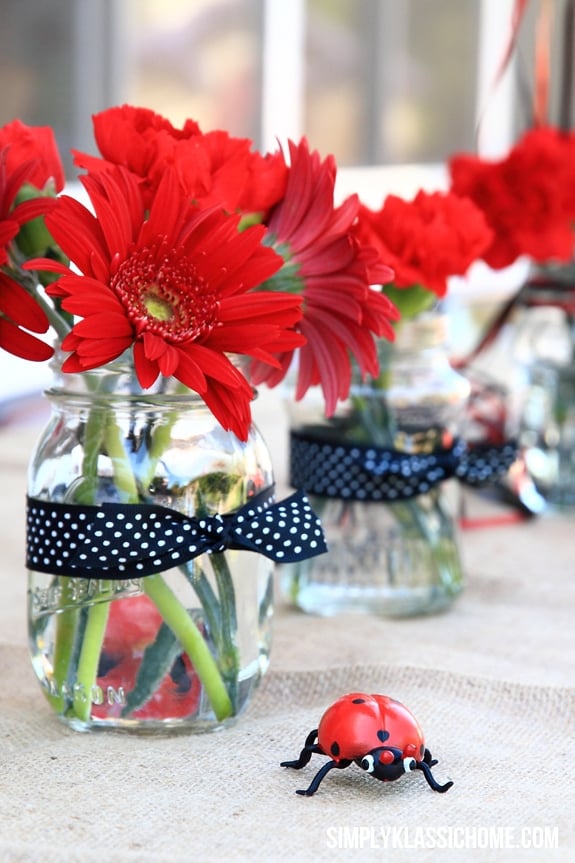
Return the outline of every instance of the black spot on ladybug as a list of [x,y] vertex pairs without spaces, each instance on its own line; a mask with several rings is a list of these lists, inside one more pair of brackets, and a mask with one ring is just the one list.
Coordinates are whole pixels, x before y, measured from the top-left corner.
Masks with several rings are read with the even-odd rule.
[[361,698],[355,698],[357,699],[353,699],[351,703],[356,704],[360,704],[365,703],[365,699]]
[[388,739],[390,735],[389,731],[383,730],[378,730],[377,735],[378,739],[382,742],[384,742]]
[[340,748],[338,742],[333,742],[330,748],[331,754],[335,757],[337,757],[340,753]]

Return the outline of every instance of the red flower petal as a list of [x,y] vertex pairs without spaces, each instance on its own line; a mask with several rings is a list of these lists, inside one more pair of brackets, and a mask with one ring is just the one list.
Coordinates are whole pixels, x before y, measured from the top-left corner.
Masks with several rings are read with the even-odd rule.
[[[326,412],[333,413],[337,399],[346,397],[351,377],[350,355],[355,357],[361,368],[372,368],[375,349],[373,336],[390,333],[389,321],[398,316],[390,304],[372,304],[371,285],[389,280],[391,272],[369,240],[358,236],[354,227],[359,204],[357,196],[350,196],[340,207],[333,204],[336,173],[335,159],[329,157],[322,162],[317,152],[311,152],[304,138],[299,145],[289,142],[290,164],[285,196],[264,219],[268,229],[268,241],[285,257],[285,265],[276,278],[282,287],[285,281],[294,292],[304,294],[304,318],[297,328],[309,341],[301,348],[297,387],[298,396],[303,396],[309,386],[321,383],[326,402]],[[256,363],[251,366],[254,382],[276,384],[288,370],[290,357],[284,354],[280,359],[281,375]],[[317,326],[322,314],[334,324],[323,330]],[[273,277],[266,287],[275,287]]]
[[37,333],[45,333],[49,326],[47,316],[32,296],[19,284],[4,273],[0,272],[0,313],[10,319],[16,324]]
[[273,355],[291,345],[301,345],[301,336],[292,330],[301,317],[300,300],[287,293],[263,294],[255,300],[246,293],[261,280],[271,277],[283,262],[273,250],[261,244],[264,229],[258,226],[239,232],[239,216],[228,216],[219,209],[204,211],[191,208],[178,183],[175,172],[166,170],[147,213],[146,199],[136,178],[120,167],[83,178],[97,219],[78,203],[64,197],[46,220],[55,240],[82,272],[68,271],[49,288],[50,295],[62,298],[63,309],[81,318],[63,342],[63,349],[72,353],[63,366],[64,371],[86,370],[111,361],[132,346],[137,379],[144,388],[151,386],[159,375],[174,376],[203,396],[223,425],[245,439],[249,429],[252,389],[238,369],[234,368],[224,354],[231,351],[276,362]]
[[16,326],[4,318],[0,316],[0,347],[12,354],[21,358],[34,361],[44,361],[50,358],[54,352],[52,348]]

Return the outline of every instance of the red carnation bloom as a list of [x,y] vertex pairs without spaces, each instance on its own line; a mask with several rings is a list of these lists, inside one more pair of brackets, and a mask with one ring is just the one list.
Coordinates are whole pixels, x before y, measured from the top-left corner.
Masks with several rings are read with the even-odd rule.
[[[374,247],[361,243],[352,230],[359,206],[357,196],[350,196],[340,207],[334,207],[335,162],[332,156],[322,162],[317,151],[311,152],[304,138],[299,145],[289,142],[290,165],[285,195],[264,220],[268,230],[266,241],[284,257],[284,267],[276,277],[277,283],[304,297],[303,317],[297,328],[306,338],[306,344],[300,349],[296,399],[302,398],[310,386],[318,384],[322,387],[328,416],[333,414],[338,400],[346,398],[351,384],[350,354],[354,356],[363,374],[378,375],[378,362],[374,336],[392,339],[394,334],[390,322],[398,317],[396,309],[387,298],[369,286],[391,280],[393,274],[389,267],[382,265]],[[280,355],[281,367],[273,370],[258,363],[252,364],[252,377],[255,383],[267,382],[272,387],[283,379],[292,361],[293,349]]]
[[64,173],[53,131],[50,127],[31,127],[24,124],[18,119],[0,127],[0,150],[6,148],[6,166],[9,173],[14,172],[21,164],[32,163],[25,180],[41,190],[51,178],[57,191],[61,191],[65,185]]
[[0,152],[0,267],[5,268],[0,270],[0,347],[10,353],[28,360],[41,361],[49,359],[53,353],[53,349],[25,330],[29,330],[34,333],[46,333],[49,325],[46,315],[31,295],[9,274],[10,256],[10,245],[17,235],[22,225],[31,219],[43,214],[55,203],[54,199],[40,198],[13,206],[17,194],[23,184],[29,181],[35,170],[35,163],[31,161],[20,164],[11,171],[7,169],[7,149]]
[[[179,160],[181,144],[200,134],[199,126],[189,119],[181,130],[176,129],[167,119],[149,109],[125,105],[108,109],[93,116],[94,135],[101,157],[93,156],[73,150],[75,164],[92,172],[107,170],[116,166],[122,166],[141,179],[145,197],[145,204],[149,204],[167,166],[175,166]],[[190,169],[195,169],[199,183],[207,174],[208,166],[207,159],[191,160]]]
[[101,155],[101,159],[74,151],[76,164],[93,172],[122,165],[139,178],[145,191],[145,202],[149,205],[167,167],[172,165],[176,172],[183,191],[194,202],[204,207],[218,205],[228,212],[257,212],[268,208],[280,198],[285,187],[286,169],[282,158],[265,158],[250,150],[251,142],[247,139],[232,138],[226,131],[215,131],[203,134],[197,123],[188,119],[181,130],[177,129],[165,118],[148,109],[124,105],[107,109],[93,117],[95,139]]
[[357,231],[366,241],[370,241],[378,248],[380,255],[394,270],[394,287],[406,289],[417,284],[441,298],[447,293],[447,277],[464,274],[472,262],[479,258],[490,242],[492,234],[481,211],[469,200],[452,194],[430,193],[421,190],[410,203],[394,195],[387,196],[380,210],[374,211],[361,205]]
[[[121,599],[111,604],[102,651],[97,683],[102,690],[105,701],[102,705],[93,705],[92,716],[103,719],[122,716],[123,705],[115,700],[121,691],[128,697],[137,684],[138,675],[146,648],[155,642],[162,623],[162,616],[150,600],[145,595]],[[194,714],[199,705],[201,694],[201,683],[187,655],[183,653],[177,657],[148,700],[140,707],[130,712],[130,718],[162,719],[167,715],[181,718]]]
[[204,207],[217,205],[229,212],[253,213],[267,211],[284,195],[287,178],[287,168],[281,153],[264,156],[250,149],[252,143],[247,139],[234,138],[224,131],[213,131],[198,135],[195,140],[194,157],[201,153],[203,165],[207,162],[207,173],[203,178],[203,187],[190,169],[194,159],[183,159],[179,166],[179,178],[183,189],[193,201]]
[[133,346],[134,369],[141,386],[148,389],[160,375],[173,376],[201,396],[222,425],[245,440],[249,429],[252,388],[226,354],[243,354],[274,364],[273,353],[301,344],[302,338],[291,330],[301,316],[300,298],[284,294],[247,293],[281,267],[281,258],[260,243],[264,230],[260,225],[238,233],[238,217],[227,216],[219,209],[196,211],[181,194],[173,171],[166,172],[147,216],[137,178],[122,168],[85,176],[82,181],[90,197],[95,215],[76,201],[64,195],[46,221],[50,232],[82,274],[43,258],[26,265],[62,274],[47,292],[62,299],[62,309],[82,318],[62,343],[63,350],[72,352],[63,365],[63,372],[81,372],[109,363]]
[[540,127],[527,131],[504,159],[497,161],[485,161],[478,157],[465,154],[454,156],[449,163],[452,190],[458,194],[468,196],[482,209],[493,232],[492,242],[483,255],[483,259],[494,268],[502,268],[511,264],[520,256],[526,255],[539,262],[552,260],[567,261],[572,259],[574,242],[573,225],[575,218],[575,135],[547,127]]

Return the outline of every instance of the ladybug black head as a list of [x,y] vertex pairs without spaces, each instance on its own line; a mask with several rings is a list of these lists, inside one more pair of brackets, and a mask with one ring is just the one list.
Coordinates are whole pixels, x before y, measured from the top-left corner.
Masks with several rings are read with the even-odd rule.
[[392,781],[397,779],[406,773],[411,771],[417,769],[417,761],[413,758],[404,758],[401,750],[397,748],[384,746],[372,750],[360,759],[356,759],[356,763],[373,777],[383,781]]

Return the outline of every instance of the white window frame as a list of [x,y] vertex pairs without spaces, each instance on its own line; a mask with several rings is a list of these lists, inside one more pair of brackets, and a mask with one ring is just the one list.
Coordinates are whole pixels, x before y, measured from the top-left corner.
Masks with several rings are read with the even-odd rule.
[[[288,138],[299,139],[303,131],[303,106],[305,87],[304,55],[306,0],[263,0],[264,32],[262,75],[262,145],[264,149],[275,149],[278,141],[284,145]],[[495,78],[509,38],[514,0],[480,0],[480,14],[476,111],[476,121],[480,122],[478,149],[484,156],[495,156],[504,153],[512,140],[514,95],[512,61],[501,80],[495,86]],[[374,190],[384,188],[389,192],[406,195],[420,187],[445,185],[445,173],[443,165],[411,165],[340,168],[338,173],[341,195],[354,190],[367,202],[373,201]]]

